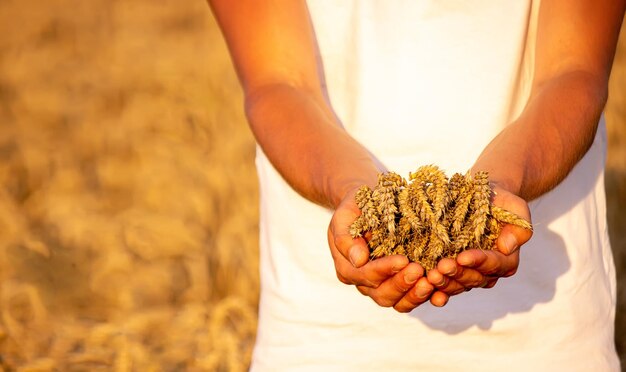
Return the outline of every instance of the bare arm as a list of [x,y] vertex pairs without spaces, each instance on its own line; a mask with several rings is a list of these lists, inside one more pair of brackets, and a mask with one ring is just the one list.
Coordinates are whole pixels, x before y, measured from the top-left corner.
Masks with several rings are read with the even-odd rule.
[[539,12],[534,79],[530,99],[521,116],[489,144],[477,161],[473,169],[486,169],[502,187],[527,200],[531,200],[549,191],[562,181],[588,150],[594,138],[598,121],[607,99],[608,81],[621,23],[624,15],[625,1],[621,0],[587,1],[543,0]]
[[344,131],[334,115],[325,95],[323,77],[317,54],[317,48],[305,1],[214,0],[210,2],[227,42],[244,91],[246,112],[250,126],[259,144],[277,170],[294,189],[309,200],[327,207],[336,207],[350,189],[365,183],[375,183],[378,171],[368,152]]
[[[362,184],[374,185],[380,171],[367,150],[345,132],[333,113],[325,92],[323,74],[318,59],[318,51],[305,0],[209,0],[210,4],[225,37],[244,91],[246,111],[249,123],[258,143],[279,173],[297,192],[313,202],[335,209],[328,231],[328,241],[338,277],[343,283],[356,285],[360,292],[371,297],[380,305],[393,306],[402,298],[414,307],[428,300],[432,287],[423,276],[423,269],[403,256],[391,256],[369,262],[369,251],[363,238],[353,240],[348,231],[349,226],[360,212],[354,201],[354,190]],[[412,291],[404,295],[421,279],[420,292]]]

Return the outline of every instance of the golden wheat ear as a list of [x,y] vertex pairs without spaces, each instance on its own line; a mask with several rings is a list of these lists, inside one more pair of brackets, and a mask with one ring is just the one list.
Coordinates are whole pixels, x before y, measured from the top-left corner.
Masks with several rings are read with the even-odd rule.
[[513,213],[503,209],[494,205],[491,205],[491,209],[490,213],[494,219],[500,222],[515,225],[531,231],[534,229],[531,223]]
[[390,172],[378,175],[378,185],[373,190],[363,185],[357,192],[356,201],[362,213],[350,227],[350,232],[353,237],[361,236],[368,231],[372,231],[372,238],[368,243],[372,259],[393,254],[406,255],[411,261],[420,263],[426,270],[435,267],[438,261],[445,257],[455,257],[461,252],[468,249],[492,249],[504,223],[512,224],[532,231],[532,224],[515,214],[490,204],[490,198],[493,192],[490,186],[488,172],[478,172],[473,176],[468,172],[463,175],[458,173],[449,179],[441,169],[434,165],[426,165],[409,174],[409,182],[396,173]]

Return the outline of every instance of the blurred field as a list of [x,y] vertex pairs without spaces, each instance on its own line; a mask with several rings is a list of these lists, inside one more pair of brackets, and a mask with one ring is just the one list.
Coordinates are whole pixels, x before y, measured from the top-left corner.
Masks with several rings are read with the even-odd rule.
[[0,1],[0,296],[0,364],[5,370],[115,371],[243,370],[248,362],[256,326],[257,282],[257,198],[253,140],[244,124],[237,84],[221,39],[205,2],[147,1],[4,1]]
[[[0,371],[183,371],[244,370],[248,365],[255,332],[258,289],[257,219],[258,203],[254,165],[254,143],[242,116],[240,92],[221,38],[205,2],[92,0],[88,2],[77,0],[1,0],[0,5]],[[626,51],[625,35],[611,83],[611,101],[606,111],[611,141],[607,180],[612,236],[619,276],[618,345],[623,359],[626,355],[626,230]]]

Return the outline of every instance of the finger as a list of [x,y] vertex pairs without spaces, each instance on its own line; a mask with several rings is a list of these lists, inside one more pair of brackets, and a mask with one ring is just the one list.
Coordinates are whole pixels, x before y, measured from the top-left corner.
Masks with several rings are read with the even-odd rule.
[[339,207],[336,211],[331,221],[328,231],[328,242],[331,250],[335,249],[339,254],[347,260],[355,267],[362,267],[369,259],[369,250],[366,241],[362,237],[358,238],[353,238],[349,232],[349,227],[354,221],[358,215],[355,211],[349,208],[343,208]]
[[458,294],[466,290],[480,286],[485,280],[485,276],[479,272],[473,269],[464,267],[458,264],[455,259],[445,258],[438,262],[436,269],[429,273],[428,278],[438,290],[442,291],[449,295],[453,295]]
[[419,306],[428,300],[434,288],[430,282],[425,277],[421,277],[418,281],[416,285],[408,291],[406,293],[394,306],[394,308],[396,311],[404,313],[412,311],[415,308]]
[[445,293],[451,296],[461,293],[465,291],[465,287],[454,279],[442,274],[438,269],[433,269],[428,272],[427,277],[429,281],[436,289]]
[[504,254],[508,255],[516,251],[525,243],[530,239],[532,235],[532,231],[513,225],[505,224],[502,229],[496,241],[496,245],[498,250]]
[[380,258],[370,261],[365,265],[359,268],[355,268],[346,260],[342,257],[335,261],[335,266],[338,278],[344,283],[375,288],[379,287],[382,283],[396,274],[405,268],[409,262],[406,256],[398,255],[393,255]]
[[437,264],[436,269],[441,273],[446,276],[453,277],[459,272],[463,270],[463,267],[459,265],[454,259],[450,258],[442,258]]
[[462,252],[457,258],[457,262],[461,265],[472,268],[485,275],[500,277],[505,277],[513,275],[516,271],[519,264],[519,250],[509,255],[505,255],[497,251],[487,250],[472,249]]
[[356,275],[356,270],[352,264],[339,252],[336,246],[332,230],[332,222],[328,230],[327,234],[328,242],[330,249],[331,255],[333,259],[337,277],[342,283],[347,284],[354,284],[354,279]]
[[[337,228],[332,220],[327,233],[328,242],[336,271],[337,278],[344,284],[366,284],[372,286],[376,286],[380,283],[364,283],[365,278],[363,276],[358,270],[345,256],[341,254],[337,246],[338,243],[341,246],[345,246],[348,242],[344,234],[343,238],[340,236],[336,238],[333,230]],[[355,239],[352,239],[357,246],[360,243],[365,244],[362,238]],[[362,248],[368,252],[368,248]]]
[[407,257],[402,255],[393,255],[380,258],[370,261],[365,265],[357,270],[361,273],[365,281],[372,283],[376,286],[378,286],[382,283],[402,270],[410,263]]
[[[438,271],[443,274],[454,280],[466,288],[474,288],[479,287],[485,281],[485,277],[483,274],[476,270],[459,265],[455,260],[447,258],[440,260],[437,266]],[[450,294],[447,290],[446,293]],[[443,288],[437,288],[441,290]]]
[[441,287],[446,285],[448,281],[448,277],[442,274],[436,269],[432,269],[428,271],[427,276],[428,279],[431,284],[436,287]]
[[402,270],[382,283],[376,288],[366,287],[361,287],[360,292],[370,297],[379,305],[385,307],[390,307],[395,305],[405,294],[408,290],[412,288],[415,284],[423,275],[424,271],[420,265],[415,263],[411,263]]
[[430,298],[430,300],[431,304],[437,307],[442,307],[446,305],[449,299],[449,296],[445,293],[437,290],[433,292]]
[[[512,253],[518,249],[532,237],[532,230],[525,229],[515,225],[505,224],[496,243],[499,251],[507,255]],[[493,204],[498,206],[515,214],[527,221],[531,222],[531,216],[529,207],[526,201],[518,196],[511,193],[501,188],[499,185],[495,184],[493,188],[494,192],[493,200]]]
[[487,289],[489,288],[493,288],[496,284],[498,280],[498,278],[489,278],[486,283],[486,284],[482,287]]

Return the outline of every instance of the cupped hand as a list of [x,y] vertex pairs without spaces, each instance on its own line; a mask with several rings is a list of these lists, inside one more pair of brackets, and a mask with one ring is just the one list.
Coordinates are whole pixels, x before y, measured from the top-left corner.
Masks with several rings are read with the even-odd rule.
[[[499,278],[513,276],[519,267],[519,248],[531,238],[533,232],[514,225],[504,224],[493,250],[486,250],[472,249],[460,253],[455,260],[449,258],[440,260],[435,269],[429,271],[427,276],[429,281],[436,289],[433,298],[441,298],[447,301],[447,297],[458,294],[473,288],[489,288],[494,287]],[[531,221],[530,212],[526,201],[501,187],[494,185],[494,194],[491,202],[497,206],[516,214],[527,221]]]
[[400,312],[407,312],[427,301],[433,291],[433,287],[424,276],[424,269],[418,263],[409,263],[407,257],[400,255],[395,255],[369,260],[369,251],[365,238],[361,237],[353,239],[349,232],[349,227],[361,213],[355,201],[356,189],[348,193],[337,208],[331,220],[328,230],[328,240],[338,279],[345,284],[355,285],[361,294],[371,297],[378,305],[386,307],[393,307]]

